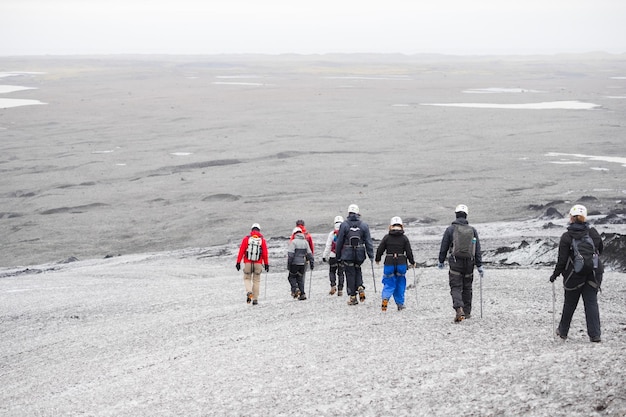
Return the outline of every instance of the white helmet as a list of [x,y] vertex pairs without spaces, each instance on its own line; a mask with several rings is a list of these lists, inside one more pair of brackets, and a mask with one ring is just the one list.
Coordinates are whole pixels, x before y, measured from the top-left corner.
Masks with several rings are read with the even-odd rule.
[[352,213],[359,214],[359,207],[355,204],[350,204],[348,208],[348,213]]
[[295,227],[292,232],[292,235],[295,235],[297,233],[302,233],[302,229],[299,227]]
[[400,217],[396,216],[391,218],[390,223],[391,226],[396,225],[402,225],[402,219]]
[[335,224],[339,223],[343,223],[344,219],[342,216],[339,215],[335,217],[334,222]]
[[571,209],[569,213],[570,216],[581,216],[586,218],[587,216],[587,210],[585,206],[581,205],[574,205]]
[[467,216],[468,212],[468,208],[467,206],[463,204],[460,204],[456,207],[455,212],[455,213],[460,212],[462,212],[466,214]]
[[254,223],[253,225],[252,223],[251,230],[254,229],[258,229],[260,232],[261,228],[260,225],[258,223]]

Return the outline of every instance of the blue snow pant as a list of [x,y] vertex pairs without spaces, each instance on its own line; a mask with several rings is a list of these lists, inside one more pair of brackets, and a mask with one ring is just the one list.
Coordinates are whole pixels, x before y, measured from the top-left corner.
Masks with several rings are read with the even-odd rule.
[[383,277],[382,281],[383,285],[382,294],[382,299],[390,299],[392,295],[397,305],[404,305],[405,301],[406,279],[407,264],[402,265],[384,265],[383,272]]
[[580,297],[582,296],[584,306],[587,329],[588,336],[591,338],[600,338],[601,334],[599,309],[597,299],[597,288],[592,287],[589,283],[585,283],[582,287],[571,290],[569,289],[565,290],[564,302],[562,314],[558,329],[560,335],[567,336],[569,331],[570,326],[573,315],[577,307]]

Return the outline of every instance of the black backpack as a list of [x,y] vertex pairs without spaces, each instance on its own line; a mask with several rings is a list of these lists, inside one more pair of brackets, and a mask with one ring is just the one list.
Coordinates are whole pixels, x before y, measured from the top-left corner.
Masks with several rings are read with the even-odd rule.
[[456,224],[453,232],[451,253],[454,258],[468,259],[472,259],[475,257],[476,247],[476,240],[474,234],[474,230],[471,226],[463,224]]
[[593,241],[589,234],[586,233],[579,239],[572,238],[572,244],[571,246],[573,255],[572,259],[574,272],[580,275],[587,275],[595,272],[598,267],[598,255]]
[[350,223],[350,229],[348,229],[348,233],[346,235],[346,241],[351,248],[355,249],[363,244],[363,240],[361,237],[361,221],[354,223]]

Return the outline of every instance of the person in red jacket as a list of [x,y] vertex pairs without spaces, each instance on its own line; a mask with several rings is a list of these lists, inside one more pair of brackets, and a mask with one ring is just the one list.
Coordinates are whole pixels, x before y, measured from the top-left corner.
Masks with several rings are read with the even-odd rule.
[[241,268],[241,261],[244,260],[244,267],[243,271],[244,277],[244,284],[247,292],[246,301],[249,304],[257,305],[260,286],[261,273],[264,266],[266,272],[269,272],[268,252],[267,243],[260,230],[260,225],[257,223],[253,223],[250,234],[244,237],[241,243],[235,267],[239,271]]
[[[308,233],[306,229],[304,220],[297,220],[296,223],[296,227],[301,229],[303,235],[308,243],[312,253],[314,254],[314,245],[312,237],[310,233]],[[294,239],[295,233],[292,233],[291,237],[290,238],[290,242]]]

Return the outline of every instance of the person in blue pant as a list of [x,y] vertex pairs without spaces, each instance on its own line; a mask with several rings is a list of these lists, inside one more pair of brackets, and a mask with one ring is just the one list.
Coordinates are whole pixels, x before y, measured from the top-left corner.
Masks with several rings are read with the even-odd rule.
[[402,219],[396,216],[391,219],[388,234],[384,236],[379,245],[376,252],[375,261],[378,266],[383,256],[386,252],[384,262],[382,284],[383,282],[381,311],[386,311],[392,295],[399,311],[405,309],[405,295],[406,283],[407,261],[409,266],[415,267],[415,263],[409,239],[404,233]]

